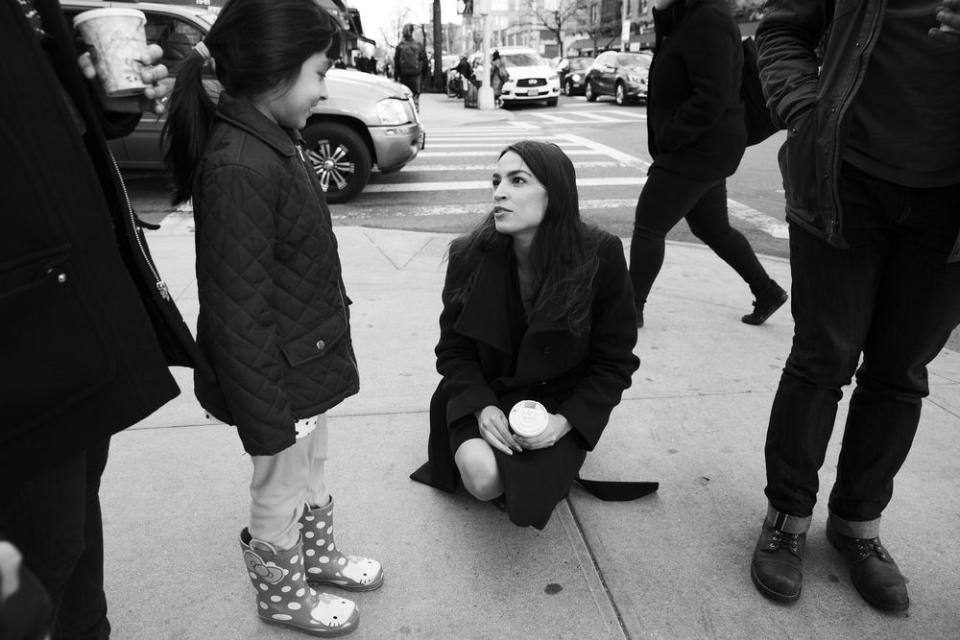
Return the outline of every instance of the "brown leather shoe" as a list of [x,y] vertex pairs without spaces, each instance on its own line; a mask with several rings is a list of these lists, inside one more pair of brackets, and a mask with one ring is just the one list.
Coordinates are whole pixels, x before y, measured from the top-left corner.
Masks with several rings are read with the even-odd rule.
[[894,612],[903,612],[909,608],[909,599],[906,587],[906,580],[893,559],[882,545],[879,538],[856,538],[843,535],[837,532],[828,520],[826,534],[828,541],[841,553],[848,564],[852,583],[865,601],[877,609]]
[[776,528],[765,520],[751,561],[751,577],[757,589],[765,596],[774,600],[786,603],[793,603],[799,598],[802,587],[802,574],[801,567],[806,538],[806,534],[791,534]]

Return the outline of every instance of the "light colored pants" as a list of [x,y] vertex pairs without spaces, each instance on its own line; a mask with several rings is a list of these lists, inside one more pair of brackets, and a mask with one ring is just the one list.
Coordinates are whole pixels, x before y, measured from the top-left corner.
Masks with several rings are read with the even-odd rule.
[[326,505],[329,499],[324,479],[324,466],[327,453],[327,424],[325,414],[318,416],[316,428],[283,451],[271,456],[250,456],[253,463],[253,474],[250,487],[251,498],[249,532],[252,537],[272,544],[279,550],[286,550],[295,546],[299,538],[299,521],[306,503],[318,506]]

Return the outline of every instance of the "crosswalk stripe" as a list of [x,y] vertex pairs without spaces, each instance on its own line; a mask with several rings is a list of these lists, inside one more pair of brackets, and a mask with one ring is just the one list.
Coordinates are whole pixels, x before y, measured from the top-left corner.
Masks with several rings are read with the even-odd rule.
[[430,149],[485,148],[499,148],[516,141],[515,139],[508,139],[508,140],[492,142],[485,141],[481,142],[477,141],[471,141],[443,142],[429,146]]
[[[486,189],[490,189],[489,179],[479,181],[446,181],[430,182],[369,184],[364,190],[365,193],[385,193],[431,191],[460,191]],[[618,177],[584,178],[576,180],[579,187],[628,185],[634,186],[642,183],[642,177]]]
[[560,124],[572,124],[576,123],[576,120],[572,120],[566,117],[556,116],[550,114],[534,113],[529,114],[534,117],[540,118],[546,120],[551,123]]
[[[404,176],[416,173],[438,172],[451,171],[492,171],[495,166],[495,162],[492,158],[488,164],[467,164],[421,165],[413,162],[405,167],[403,171]],[[578,161],[574,163],[577,169],[596,168],[610,168],[622,166],[622,163],[611,161]]]
[[598,114],[591,112],[577,112],[576,115],[580,117],[585,118],[592,121],[599,122],[623,122],[623,120],[619,118],[614,118],[609,116]]
[[[453,151],[449,152],[445,151],[421,151],[417,157],[420,158],[452,157],[467,157],[488,156],[492,155],[490,151]],[[605,151],[595,150],[563,149],[567,155],[608,155]]]

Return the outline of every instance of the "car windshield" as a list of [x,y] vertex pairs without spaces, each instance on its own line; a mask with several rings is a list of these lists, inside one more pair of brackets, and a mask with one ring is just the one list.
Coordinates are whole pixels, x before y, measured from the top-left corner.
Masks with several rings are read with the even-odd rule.
[[616,66],[621,67],[630,67],[649,68],[651,60],[649,56],[642,54],[622,54],[617,56]]
[[539,56],[533,53],[514,53],[512,54],[503,54],[502,57],[507,67],[541,66],[546,66],[547,63]]

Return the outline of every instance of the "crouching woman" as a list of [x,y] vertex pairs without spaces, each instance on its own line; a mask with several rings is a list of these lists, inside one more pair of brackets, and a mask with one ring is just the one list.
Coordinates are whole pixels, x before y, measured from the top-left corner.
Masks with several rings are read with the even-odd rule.
[[[637,335],[633,293],[620,239],[584,223],[580,217],[575,172],[571,161],[556,145],[524,140],[506,148],[500,155],[493,176],[493,210],[475,230],[451,243],[440,321],[440,338],[436,350],[438,371],[443,378],[431,401],[429,461],[412,478],[452,492],[460,481],[477,500],[501,502],[514,524],[542,529],[577,477],[587,452],[594,448],[640,361],[633,353]],[[537,435],[521,435],[509,425],[510,409],[521,400],[536,400],[546,409],[546,428]]]

